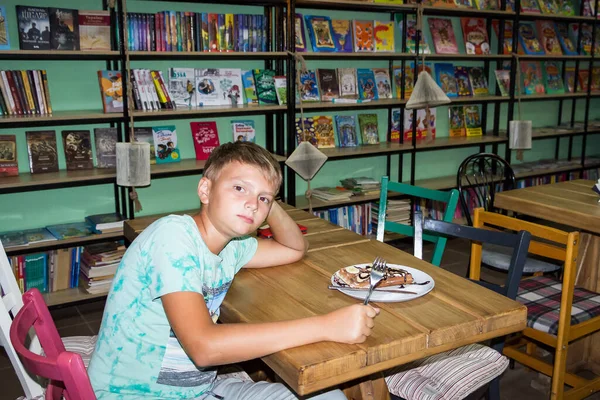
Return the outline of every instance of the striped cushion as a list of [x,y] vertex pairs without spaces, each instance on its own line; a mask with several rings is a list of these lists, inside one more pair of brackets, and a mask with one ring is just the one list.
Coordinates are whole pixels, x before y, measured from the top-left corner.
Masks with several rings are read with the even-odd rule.
[[500,375],[508,366],[508,359],[489,347],[478,344],[472,344],[453,350],[434,355],[394,369],[388,372],[385,379],[390,393],[408,400],[457,400],[462,399]]
[[97,339],[97,335],[92,336],[74,336],[61,338],[66,350],[72,352],[79,354],[81,356],[85,366],[87,370],[89,363],[92,355],[94,351]]
[[230,378],[234,378],[243,381],[252,381],[252,379],[247,372],[243,370],[241,366],[234,364],[229,365],[219,366],[216,379],[217,381],[226,379]]

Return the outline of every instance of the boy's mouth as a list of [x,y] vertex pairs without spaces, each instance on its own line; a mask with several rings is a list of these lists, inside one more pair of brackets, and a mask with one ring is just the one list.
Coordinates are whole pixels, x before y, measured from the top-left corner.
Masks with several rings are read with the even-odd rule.
[[242,219],[244,221],[249,224],[253,224],[254,223],[254,219],[253,218],[242,215],[238,215],[238,217]]

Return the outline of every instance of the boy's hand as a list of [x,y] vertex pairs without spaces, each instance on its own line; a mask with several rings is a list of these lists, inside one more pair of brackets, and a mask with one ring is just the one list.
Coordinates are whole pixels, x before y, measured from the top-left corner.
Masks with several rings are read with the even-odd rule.
[[325,315],[323,317],[325,321],[325,331],[327,332],[328,340],[338,342],[351,344],[362,343],[369,336],[374,325],[374,318],[379,314],[380,310],[369,305],[356,304],[354,305],[345,307]]

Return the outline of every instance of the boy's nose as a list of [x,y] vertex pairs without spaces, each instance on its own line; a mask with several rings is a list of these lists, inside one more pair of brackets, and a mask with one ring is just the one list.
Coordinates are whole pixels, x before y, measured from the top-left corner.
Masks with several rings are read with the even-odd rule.
[[258,203],[255,199],[254,201],[248,201],[246,204],[246,208],[251,210],[254,213],[256,213],[258,208]]

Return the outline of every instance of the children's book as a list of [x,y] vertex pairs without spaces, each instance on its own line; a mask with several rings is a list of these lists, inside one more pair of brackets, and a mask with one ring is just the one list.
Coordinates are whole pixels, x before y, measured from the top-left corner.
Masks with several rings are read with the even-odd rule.
[[460,66],[454,66],[454,73],[457,84],[458,92],[458,96],[472,96],[473,94],[471,86],[467,68]]
[[80,50],[79,33],[79,21],[78,10],[73,9],[57,8],[50,7],[49,10],[51,41],[50,39],[51,49],[62,50]]
[[559,14],[567,16],[574,16],[575,14],[575,9],[574,2],[571,0],[557,0],[557,5],[558,3],[559,11],[558,9]]
[[546,21],[538,20],[536,23],[538,34],[540,38],[541,44],[546,54],[551,55],[562,55],[561,47],[556,30],[556,26],[554,22],[550,21]]
[[454,0],[455,5],[460,8],[475,8],[475,6],[473,0]]
[[498,8],[495,0],[475,0],[477,7],[477,9],[482,10],[495,10]]
[[28,244],[31,244],[51,241],[55,241],[58,239],[53,235],[45,228],[37,228],[33,229],[29,229],[22,232]]
[[540,62],[534,61],[527,61],[525,62],[520,62],[521,70],[522,83],[523,93],[527,95],[536,94],[544,94],[545,90],[543,80],[542,70]]
[[375,50],[374,39],[374,24],[373,20],[353,20],[352,22],[354,37],[354,52],[372,52]]
[[[410,63],[406,63],[404,69],[404,74],[401,66],[394,67],[394,79],[396,94],[396,98],[401,98],[401,89],[404,88],[404,98],[408,99],[412,93],[414,86],[414,63],[412,62]],[[404,75],[404,81],[401,80]]]
[[[415,54],[416,52],[416,38],[417,34],[416,23],[416,18],[413,14],[408,14],[396,13],[395,16],[396,22],[398,25],[400,33],[400,37],[406,36],[406,50],[408,53]],[[419,54],[431,54],[430,48],[426,39],[425,35],[421,33],[420,37],[419,46]],[[403,22],[403,15],[407,16],[406,17],[406,29],[404,29]]]
[[135,142],[144,143],[149,143],[150,147],[150,161],[149,159],[151,165],[156,164],[156,152],[153,135],[152,128],[148,127],[134,127]]
[[376,100],[379,98],[374,74],[373,70],[369,69],[359,68],[357,70],[357,74],[359,93],[359,98],[362,100]]
[[314,116],[313,119],[313,126],[315,134],[317,141],[317,147],[322,148],[331,148],[335,147],[335,138],[333,124],[333,120],[331,116]]
[[392,98],[392,87],[388,69],[386,68],[373,68],[372,70],[374,74],[376,86],[377,86],[377,92],[378,98]]
[[[575,69],[576,68],[567,66],[565,69],[565,84],[566,88],[569,93],[573,93],[574,91],[575,79]],[[578,81],[577,91],[581,91],[581,86]]]
[[375,21],[374,27],[375,52],[395,52],[394,31],[394,25],[393,21]]
[[519,24],[519,40],[521,45],[519,51],[523,50],[525,54],[532,55],[544,55],[545,52],[536,36],[534,27],[533,23],[525,22]]
[[535,13],[540,14],[540,8],[537,0],[522,0],[520,3],[522,13],[523,12]]
[[92,149],[90,131],[86,130],[62,130],[63,147],[65,155],[67,170],[93,169],[92,153]]
[[318,146],[314,125],[314,121],[313,117],[304,118],[303,124],[300,118],[295,119],[297,144],[299,144],[304,141],[307,141],[316,147]]
[[173,162],[180,162],[181,160],[177,140],[176,128],[173,124],[169,126],[152,127],[155,147],[156,160],[157,164]]
[[415,129],[416,135],[416,139],[419,140],[427,137],[429,124],[431,127],[431,137],[435,139],[436,131],[436,110],[434,107],[430,112],[429,118],[427,118],[427,113],[425,109],[413,110],[405,110],[404,115],[404,140],[412,140],[413,128]]
[[295,16],[295,48],[296,52],[306,52],[306,45],[304,31],[305,33],[304,24],[304,19],[302,14],[296,13]]
[[118,140],[117,129],[115,128],[94,128],[94,134],[96,153],[97,168],[116,168],[116,144]]
[[190,124],[194,145],[197,160],[207,160],[212,151],[220,145],[216,121],[204,121],[202,122],[191,122]]
[[231,105],[234,100],[239,105],[243,105],[244,101],[241,93],[243,85],[241,75],[242,74],[241,69],[233,68],[222,68],[218,70],[218,80],[217,78],[218,85],[217,90],[220,105]]
[[450,63],[436,63],[435,66],[436,80],[438,84],[447,96],[452,97],[458,97],[458,91],[457,84],[454,72],[454,66]]
[[479,67],[468,67],[468,73],[472,91],[474,96],[489,95],[488,83],[483,68]]
[[464,116],[464,106],[448,106],[449,116],[449,137],[455,137],[466,136],[466,128]]
[[559,14],[559,10],[558,1],[552,0],[539,0],[538,4],[541,12],[543,14]]
[[335,44],[333,40],[333,32],[331,20],[328,16],[321,16],[305,15],[306,28],[308,31],[312,46],[314,52],[331,52],[336,50]]
[[558,22],[554,24],[557,35],[559,41],[562,49],[565,55],[577,55],[576,47],[575,47],[574,43],[569,36],[568,24],[564,23]]
[[254,78],[252,70],[246,70],[242,72],[242,82],[244,90],[244,97],[247,104],[254,104],[254,105],[258,104],[258,99],[256,96],[255,86],[254,82]]
[[356,127],[356,121],[354,116],[337,115],[335,116],[336,126],[336,130],[338,139],[339,147],[356,147],[358,143]]
[[231,123],[232,124],[233,140],[234,141],[250,142],[255,143],[255,137],[256,133],[255,128],[255,124],[253,120],[232,120]]
[[[513,46],[513,36],[512,38],[513,32],[512,28],[513,26],[512,21],[506,20],[504,23],[504,30],[503,34],[504,38],[503,51],[504,54],[511,54]],[[500,35],[499,26],[499,21],[493,19],[492,23],[497,39]]]
[[197,104],[195,96],[195,68],[169,68],[169,78],[168,89],[171,96],[171,100],[175,102],[176,107],[191,107]]
[[46,228],[56,239],[61,240],[72,238],[88,236],[93,234],[91,227],[87,223],[83,222],[78,222],[76,223],[72,223],[62,224],[47,226]]
[[378,123],[377,118],[377,114],[359,114],[358,119],[362,140],[362,145],[373,144],[378,144],[379,142]]
[[579,72],[579,86],[581,87],[581,91],[586,92],[587,92],[588,88],[589,71],[586,69],[580,69]]
[[485,19],[481,18],[468,18],[464,17],[460,19],[462,27],[466,51],[467,54],[490,54],[490,45],[486,27]]
[[301,101],[306,102],[316,102],[320,101],[319,88],[317,83],[317,79],[315,71],[309,70],[305,73],[300,73],[301,91],[299,94]]
[[392,118],[390,132],[390,142],[395,143],[399,143],[400,141],[401,128],[400,124],[401,118],[401,110],[399,109],[392,109]]
[[4,6],[0,6],[0,50],[10,50],[9,27],[6,11],[6,9]]
[[49,50],[51,37],[49,12],[48,8],[42,7],[22,6],[16,5],[20,50]]
[[224,105],[226,104],[219,87],[219,69],[196,69],[195,72],[196,106],[209,106]]
[[428,21],[436,52],[439,54],[458,54],[458,48],[451,20],[446,18],[429,18]]
[[495,74],[498,86],[499,89],[502,96],[509,96],[510,86],[510,71],[508,70],[495,70]]
[[123,98],[121,72],[119,71],[112,71],[102,70],[97,72],[99,82],[100,90],[104,113],[123,113]]
[[463,107],[464,109],[464,116],[466,131],[466,136],[482,136],[482,129],[480,117],[479,105],[468,105]]
[[32,174],[58,171],[58,155],[55,131],[30,131],[26,132],[26,137],[28,150],[30,170]]
[[283,105],[287,104],[287,81],[286,76],[275,76],[274,79],[275,86],[277,98],[279,105]]
[[335,69],[318,69],[317,72],[319,83],[321,97],[321,101],[331,101],[334,99],[339,98],[339,86],[338,82],[337,73]]
[[353,52],[352,29],[352,24],[350,20],[341,20],[335,19],[331,21],[332,25],[333,33],[333,39],[335,46],[337,52]]
[[355,68],[339,68],[337,71],[338,75],[338,79],[340,95],[340,98],[353,99],[358,99],[357,73]]
[[18,176],[19,173],[18,168],[17,149],[16,142],[16,135],[0,135],[0,177],[11,176]]
[[219,52],[220,50],[219,46],[220,42],[219,37],[219,15],[214,13],[207,13],[208,21],[208,32],[209,52]]
[[256,90],[257,97],[260,104],[271,105],[276,105],[278,104],[274,80],[275,74],[274,70],[266,69],[254,69],[253,72]]
[[13,232],[4,232],[0,233],[0,240],[2,244],[5,249],[7,248],[19,246],[23,246],[29,244],[23,232],[21,231],[15,231]]
[[548,61],[543,63],[544,73],[544,78],[546,93],[551,94],[561,94],[565,92],[564,84],[562,80],[561,66],[559,62],[553,61]]
[[591,55],[591,50],[592,36],[591,31],[585,28],[587,24],[581,24],[581,28],[578,23],[571,23],[568,27],[569,31],[569,35],[573,43],[576,44],[580,34],[581,34],[581,44],[580,42],[581,49],[580,51],[582,55]]

